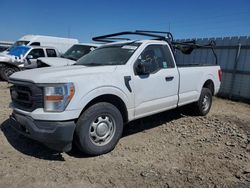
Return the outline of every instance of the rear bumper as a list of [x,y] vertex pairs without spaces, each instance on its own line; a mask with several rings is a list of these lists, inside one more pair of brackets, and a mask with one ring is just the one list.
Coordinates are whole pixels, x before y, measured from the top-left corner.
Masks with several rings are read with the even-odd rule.
[[11,126],[17,131],[21,134],[32,139],[42,143],[48,147],[55,150],[60,151],[66,152],[71,150],[73,137],[76,125],[75,125],[74,121],[45,121],[35,120],[28,116],[27,116],[17,113],[14,111],[10,117],[11,121]]

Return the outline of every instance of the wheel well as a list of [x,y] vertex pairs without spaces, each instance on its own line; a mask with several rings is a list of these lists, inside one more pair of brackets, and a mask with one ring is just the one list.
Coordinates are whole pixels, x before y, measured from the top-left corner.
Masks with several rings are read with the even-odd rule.
[[14,67],[15,68],[20,69],[18,66],[11,63],[4,62],[0,62],[1,65],[2,63],[2,66],[10,67]]
[[107,102],[112,104],[117,107],[119,111],[120,111],[123,118],[123,120],[125,123],[128,122],[128,114],[126,106],[122,99],[115,95],[109,94],[105,94],[107,95],[102,95],[95,98],[88,103],[82,111],[81,113],[83,113],[86,109],[95,104],[99,102]]
[[208,80],[204,83],[203,88],[207,88],[211,90],[210,91],[212,92],[212,95],[214,95],[214,84],[212,80]]

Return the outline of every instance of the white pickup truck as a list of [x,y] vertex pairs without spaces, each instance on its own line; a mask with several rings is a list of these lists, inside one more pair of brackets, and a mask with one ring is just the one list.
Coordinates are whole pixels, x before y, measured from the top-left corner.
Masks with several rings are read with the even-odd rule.
[[60,56],[60,55],[57,49],[53,47],[33,46],[17,46],[10,49],[7,54],[0,54],[0,76],[3,80],[7,81],[10,75],[25,68],[33,68],[36,66],[37,58],[42,57],[52,57],[54,58]]
[[24,71],[13,74],[10,79],[12,104],[13,112],[11,118],[12,126],[20,133],[44,144],[53,149],[60,151],[67,151],[71,150],[73,140],[81,151],[90,155],[99,155],[111,151],[116,145],[122,135],[124,124],[133,120],[188,104],[192,104],[195,112],[199,115],[205,115],[209,112],[212,102],[212,96],[216,94],[220,87],[221,75],[220,66],[208,66],[178,67],[175,62],[174,43],[162,36],[145,32],[125,32],[93,38],[95,40],[103,41],[110,36],[116,36],[123,34],[134,34],[154,37],[154,40],[142,40],[124,41],[106,44],[100,47],[78,60],[75,65],[62,67],[50,67]]

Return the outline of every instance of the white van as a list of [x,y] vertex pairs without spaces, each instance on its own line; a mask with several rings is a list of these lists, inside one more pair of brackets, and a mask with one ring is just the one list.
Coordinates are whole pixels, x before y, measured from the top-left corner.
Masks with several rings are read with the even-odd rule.
[[79,43],[78,39],[66,38],[55,37],[51,36],[37,35],[25,35],[15,42],[10,48],[22,45],[33,46],[50,46],[54,47],[58,49],[59,53],[64,53],[72,46]]

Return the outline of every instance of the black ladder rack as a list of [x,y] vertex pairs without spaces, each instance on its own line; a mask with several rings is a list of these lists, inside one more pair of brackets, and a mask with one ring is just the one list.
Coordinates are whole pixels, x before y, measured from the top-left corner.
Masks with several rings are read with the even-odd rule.
[[94,37],[92,39],[93,41],[111,43],[109,42],[113,42],[130,40],[132,39],[122,37],[120,36],[129,35],[135,35],[149,37],[153,37],[149,39],[166,41],[169,44],[174,54],[175,50],[180,50],[182,53],[187,54],[191,54],[194,49],[203,48],[207,48],[211,49],[215,57],[216,64],[218,64],[217,56],[214,50],[214,48],[216,45],[215,41],[210,41],[210,43],[203,45],[205,44],[197,44],[195,40],[180,42],[175,41],[171,32],[158,31],[142,30],[136,30],[134,31],[127,31],[110,34]]

